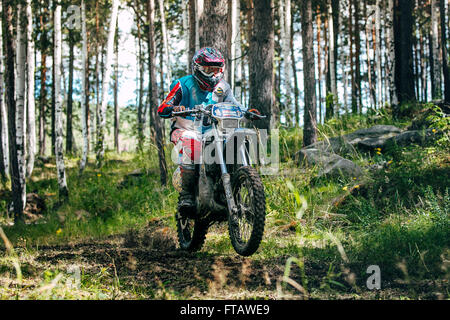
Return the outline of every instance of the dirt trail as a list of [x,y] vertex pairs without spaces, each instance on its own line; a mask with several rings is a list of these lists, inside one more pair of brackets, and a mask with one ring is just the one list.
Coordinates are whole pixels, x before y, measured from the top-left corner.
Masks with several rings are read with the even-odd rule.
[[[288,257],[281,256],[271,259],[258,259],[242,257],[236,254],[223,255],[212,252],[187,253],[176,248],[176,240],[174,231],[156,221],[143,230],[131,231],[124,235],[114,236],[102,241],[90,241],[76,244],[40,247],[35,260],[41,268],[58,267],[75,264],[81,266],[86,274],[96,275],[103,268],[107,268],[118,275],[123,290],[139,287],[140,292],[146,292],[147,298],[164,298],[171,297],[185,299],[279,299],[276,281],[283,276],[286,261]],[[329,299],[396,299],[409,295],[411,287],[395,284],[376,292],[361,288],[361,283],[356,290],[347,284],[344,276],[334,280],[346,284],[346,288],[335,288],[331,290],[324,285],[328,270],[327,266],[305,260],[305,272],[307,276],[310,298]],[[415,290],[417,297],[428,299],[440,298],[433,294],[434,285],[420,285]],[[302,293],[288,284],[283,290],[283,298],[294,299],[303,299]],[[294,265],[291,271],[291,279],[302,284],[299,268]],[[166,291],[170,295],[160,294]]]

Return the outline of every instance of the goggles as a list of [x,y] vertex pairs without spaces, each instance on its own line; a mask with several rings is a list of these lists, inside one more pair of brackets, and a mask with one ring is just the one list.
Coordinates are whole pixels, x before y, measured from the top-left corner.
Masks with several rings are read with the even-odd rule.
[[223,67],[215,66],[199,66],[199,70],[204,74],[207,76],[212,76],[217,74],[223,72]]

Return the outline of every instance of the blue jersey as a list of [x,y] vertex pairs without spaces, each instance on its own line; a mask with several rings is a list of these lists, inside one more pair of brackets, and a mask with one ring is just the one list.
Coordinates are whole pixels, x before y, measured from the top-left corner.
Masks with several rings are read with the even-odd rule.
[[[244,109],[234,97],[230,85],[222,79],[212,92],[201,90],[198,85],[196,79],[191,75],[189,75],[174,81],[171,85],[169,94],[163,102],[158,108],[158,114],[163,118],[172,118],[172,111],[174,106],[183,106],[187,109],[192,109],[201,104],[206,105],[222,102],[229,102],[237,105]],[[194,116],[187,116],[185,117],[174,117],[173,127],[193,130]]]

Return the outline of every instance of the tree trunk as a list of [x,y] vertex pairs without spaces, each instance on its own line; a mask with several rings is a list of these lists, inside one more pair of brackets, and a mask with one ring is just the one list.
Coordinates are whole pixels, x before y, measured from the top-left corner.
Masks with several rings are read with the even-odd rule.
[[236,1],[236,9],[235,25],[236,29],[235,32],[235,38],[233,38],[235,42],[235,58],[236,56],[234,75],[235,75],[234,84],[234,94],[238,102],[242,103],[242,71],[243,73],[242,66],[242,59],[243,61],[241,46],[242,46],[241,37],[242,38],[240,25],[241,19],[240,13],[241,13],[240,1]]
[[[51,102],[51,154],[55,156],[55,142],[56,138],[55,127],[55,98],[56,100],[55,91],[55,79],[56,75],[55,64],[55,57],[54,52],[53,50],[52,57],[52,76],[51,83],[52,87]],[[52,19],[54,22],[54,7],[53,5],[51,12],[52,10]],[[54,31],[52,35],[53,43],[54,44],[55,42],[55,35]]]
[[406,102],[415,101],[413,65],[412,48],[412,3],[408,0],[397,0],[394,15],[395,53],[395,80],[399,104]]
[[359,114],[362,114],[362,108],[361,79],[361,64],[360,60],[361,48],[360,25],[360,0],[354,0],[354,15],[355,37],[355,79],[354,96],[355,102],[354,110],[359,112]]
[[113,0],[111,17],[109,24],[107,44],[105,67],[104,74],[102,78],[102,94],[101,107],[99,111],[99,128],[98,132],[99,134],[97,144],[97,167],[102,167],[104,158],[105,146],[106,113],[108,100],[108,91],[109,83],[111,76],[111,65],[113,61],[114,47],[114,39],[118,13],[119,0]]
[[25,186],[26,170],[26,161],[25,157],[26,147],[26,107],[25,103],[26,81],[26,34],[24,27],[26,24],[26,10],[20,3],[17,7],[18,16],[17,23],[17,55],[16,59],[17,77],[16,81],[17,85],[16,90],[16,133],[17,157],[19,165],[20,183],[23,186],[21,195],[24,209],[26,200],[26,190]]
[[301,20],[302,32],[303,57],[304,94],[304,119],[303,142],[304,146],[307,146],[317,141],[316,109],[315,73],[315,67],[313,46],[311,45],[313,42],[313,29],[312,6],[312,0],[302,1]]
[[196,10],[196,6],[197,0],[189,0],[189,33],[188,59],[188,73],[190,72],[190,68],[192,60],[193,57],[196,51],[197,22]]
[[448,62],[447,43],[447,36],[446,32],[447,28],[445,21],[446,14],[445,13],[445,5],[444,0],[440,0],[441,34],[441,39],[442,45],[441,45],[443,61],[442,62],[444,82],[444,99],[446,103],[450,104],[450,75]]
[[48,12],[47,8],[43,8],[44,12],[40,16],[40,28],[41,36],[40,40],[41,48],[41,58],[40,87],[39,110],[39,153],[41,156],[45,156],[46,142],[46,132],[45,128],[46,120],[45,114],[47,103],[47,91],[46,87],[47,73],[47,45],[48,47],[47,38],[47,31],[45,27],[46,23],[46,17]]
[[376,73],[377,105],[378,107],[382,107],[383,102],[382,99],[382,73],[381,64],[382,66],[381,55],[381,0],[376,0],[375,17],[375,35],[374,39],[375,45],[375,63]]
[[81,33],[82,37],[82,77],[81,110],[81,118],[82,130],[83,144],[82,155],[80,163],[80,174],[84,171],[87,161],[89,142],[87,128],[88,123],[87,120],[88,91],[87,87],[89,82],[88,75],[88,65],[87,58],[88,54],[87,49],[87,40],[86,21],[86,17],[85,13],[86,9],[84,0],[81,0],[81,17],[82,29]]
[[23,220],[23,211],[25,204],[24,200],[22,196],[26,189],[26,186],[22,182],[20,174],[20,167],[18,159],[18,137],[16,135],[16,113],[18,110],[16,109],[15,90],[15,77],[14,66],[15,54],[13,24],[13,15],[14,1],[10,0],[3,0],[2,6],[3,8],[3,36],[5,52],[5,74],[6,102],[8,110],[9,151],[11,183],[12,191],[11,195],[15,222]]
[[162,33],[163,42],[165,59],[166,63],[167,71],[166,78],[167,76],[167,83],[170,84],[172,83],[172,77],[171,62],[170,64],[171,58],[170,49],[168,43],[168,34],[166,24],[165,15],[164,0],[158,0],[159,2],[159,8],[161,21]]
[[[200,49],[201,47],[201,36],[203,33],[203,24],[201,23],[201,19],[203,19],[204,7],[204,0],[195,0],[195,51],[194,53]],[[207,32],[209,32],[210,28],[208,26],[207,28]]]
[[336,58],[337,54],[335,28],[334,16],[333,7],[333,0],[329,0],[328,5],[328,17],[329,21],[328,25],[329,35],[329,68],[330,86],[332,97],[332,103],[330,107],[331,108],[330,112],[332,117],[337,115],[337,110],[335,110],[337,107],[337,93],[336,70]]
[[56,70],[55,75],[55,129],[55,149],[57,173],[57,177],[59,189],[59,201],[62,202],[66,200],[69,196],[66,179],[63,145],[63,114],[62,105],[61,82],[60,74],[61,66],[62,43],[61,38],[61,5],[59,1],[57,1],[54,16],[54,31],[55,35],[54,52],[55,62],[54,69]]
[[290,127],[292,123],[292,72],[291,43],[291,0],[280,0],[280,18],[282,47],[282,51],[284,66],[284,74],[285,100],[285,112],[287,123]]
[[434,89],[432,93],[432,99],[436,100],[442,98],[441,68],[440,57],[441,51],[439,39],[439,25],[440,7],[439,2],[445,0],[431,0],[431,34],[430,32],[432,43],[433,71],[433,76],[432,80],[434,84]]
[[35,88],[35,51],[33,35],[33,19],[31,5],[31,0],[27,0],[26,12],[27,22],[27,98],[27,144],[26,175],[30,178],[33,171],[36,151],[36,147],[35,108],[35,98],[34,94]]
[[399,103],[396,86],[396,57],[395,34],[394,21],[395,9],[394,4],[394,0],[389,0],[388,5],[386,12],[386,25],[387,49],[388,53],[387,74],[388,79],[389,89],[390,102],[391,106],[395,106]]
[[[6,140],[7,138],[7,134],[6,130],[7,128],[6,121],[7,117],[4,98],[3,91],[4,93],[4,87],[3,58],[3,29],[1,18],[0,20],[0,141],[0,176],[2,184],[6,182],[8,174],[9,164],[8,166],[7,148],[7,144]],[[2,10],[2,6],[0,2],[0,10]]]
[[[154,106],[158,105],[157,88],[155,70],[155,52],[154,25],[154,15],[155,7],[154,0],[147,0],[147,17],[149,26],[148,33],[148,47],[149,53],[148,57],[149,61],[149,85],[150,105]],[[153,115],[153,124],[156,137],[155,138],[159,157],[160,177],[161,185],[165,186],[167,183],[167,170],[161,126],[161,120],[156,113],[156,108],[151,108],[150,111]]]
[[367,5],[364,6],[365,20],[365,26],[366,24],[365,31],[366,52],[367,58],[367,71],[369,87],[370,107],[372,108],[376,108],[375,93],[373,77],[373,71],[372,67],[373,55],[370,49],[370,40],[371,28],[372,26],[370,17],[368,17],[367,9]]
[[249,70],[250,94],[249,105],[259,109],[263,115],[267,115],[266,119],[261,120],[256,123],[256,127],[263,129],[270,130],[271,126],[271,122],[273,101],[273,65],[274,43],[273,16],[273,0],[259,0],[254,2],[253,17],[253,21],[254,25],[252,34],[250,38],[249,59]]
[[[137,117],[137,136],[138,140],[136,149],[141,152],[144,142],[144,132],[143,107],[143,97],[144,75],[144,65],[142,55],[142,40],[140,22],[140,16],[137,16],[137,25],[138,47],[138,64],[139,68],[138,73],[138,94]],[[138,12],[135,13],[138,15]]]
[[291,35],[290,39],[291,59],[292,70],[294,81],[294,96],[295,116],[294,115],[295,123],[295,127],[298,127],[300,123],[300,115],[299,96],[299,92],[298,81],[297,72],[296,61],[294,51],[294,30],[293,25],[295,24],[291,24]]
[[321,52],[321,28],[322,22],[321,17],[320,6],[317,6],[316,16],[317,32],[316,37],[317,35],[317,51],[318,73],[318,93],[319,113],[319,123],[322,123],[322,73]]
[[[228,16],[228,5],[226,0],[204,0],[204,12],[200,19],[200,28],[199,35],[200,47],[212,47],[220,51],[227,62],[228,58],[227,39],[228,28],[227,30]],[[227,81],[229,80],[226,71],[225,76]]]
[[68,31],[69,47],[69,80],[68,95],[66,115],[66,154],[72,154],[73,150],[73,136],[72,127],[73,105],[73,82],[74,60],[74,47],[75,45],[73,37],[73,32],[70,28]]
[[120,152],[119,137],[119,127],[120,123],[119,114],[118,97],[119,67],[119,49],[118,51],[119,36],[118,31],[119,29],[117,24],[116,28],[115,47],[114,52],[115,56],[114,71],[114,146],[118,154]]

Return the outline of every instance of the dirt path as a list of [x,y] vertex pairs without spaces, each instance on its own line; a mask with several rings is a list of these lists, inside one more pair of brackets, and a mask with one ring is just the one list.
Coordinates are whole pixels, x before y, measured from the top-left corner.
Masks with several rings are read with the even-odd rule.
[[[40,247],[35,260],[39,269],[56,268],[63,270],[69,265],[80,266],[85,274],[96,275],[101,270],[106,268],[120,280],[121,290],[140,292],[142,298],[211,299],[300,299],[304,298],[298,287],[288,285],[283,290],[283,295],[279,296],[277,282],[283,275],[287,257],[281,256],[271,259],[259,259],[242,257],[235,254],[223,255],[210,252],[189,253],[176,249],[176,240],[174,231],[157,222],[138,232],[133,231],[101,241],[91,241],[69,245]],[[347,285],[345,274],[336,279],[345,284],[345,288],[329,286],[325,280],[328,272],[328,266],[314,263],[305,258],[305,273],[308,279],[309,298],[328,299],[397,299],[410,296],[411,287],[403,284],[393,283],[378,291],[370,291],[362,287],[360,282],[358,287]],[[434,293],[437,284],[423,283],[413,288],[417,298],[434,299],[439,298]],[[300,269],[294,265],[290,276],[297,284],[302,283]]]

